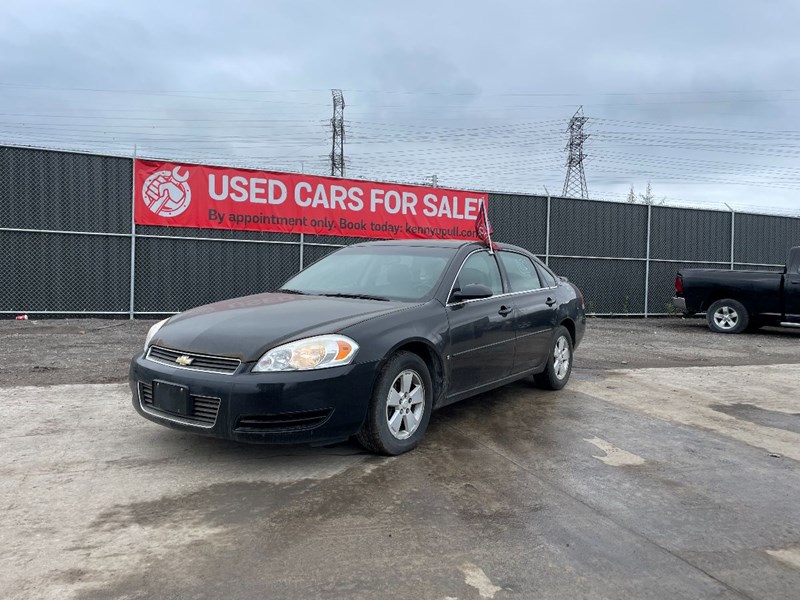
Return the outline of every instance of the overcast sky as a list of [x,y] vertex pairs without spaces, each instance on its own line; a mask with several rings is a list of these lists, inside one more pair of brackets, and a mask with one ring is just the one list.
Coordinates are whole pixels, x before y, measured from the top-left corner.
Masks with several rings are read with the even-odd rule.
[[640,193],[651,180],[655,197],[699,205],[800,213],[800,45],[797,32],[800,4],[795,0],[668,1],[476,2],[327,2],[52,1],[3,0],[0,12],[0,142],[132,154],[162,157],[325,173],[330,145],[331,87],[345,90],[347,176],[423,183],[436,174],[440,186],[560,194],[564,184],[566,125],[580,104],[588,118],[585,173],[592,198],[623,199],[631,185]]

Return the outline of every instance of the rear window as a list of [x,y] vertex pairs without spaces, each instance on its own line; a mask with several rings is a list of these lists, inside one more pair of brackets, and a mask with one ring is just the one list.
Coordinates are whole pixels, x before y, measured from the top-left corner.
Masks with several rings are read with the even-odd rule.
[[499,252],[498,255],[507,274],[510,286],[512,292],[519,292],[540,289],[544,287],[541,282],[535,266],[531,259],[521,254],[510,252]]
[[545,286],[548,287],[557,287],[558,283],[556,276],[548,269],[542,265],[538,265],[541,276]]

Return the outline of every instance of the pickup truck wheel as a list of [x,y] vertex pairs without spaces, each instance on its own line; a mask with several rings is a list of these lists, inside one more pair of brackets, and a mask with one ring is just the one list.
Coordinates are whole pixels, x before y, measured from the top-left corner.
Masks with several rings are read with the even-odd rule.
[[731,299],[723,299],[715,302],[710,306],[707,312],[707,321],[710,329],[715,332],[720,333],[740,333],[746,330],[749,325],[749,316],[745,307],[738,301]]

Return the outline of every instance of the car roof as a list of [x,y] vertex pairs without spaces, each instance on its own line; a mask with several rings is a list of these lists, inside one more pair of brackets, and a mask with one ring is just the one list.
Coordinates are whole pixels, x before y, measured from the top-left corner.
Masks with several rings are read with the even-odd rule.
[[419,247],[434,247],[457,248],[478,242],[466,240],[453,240],[423,239],[399,239],[397,240],[386,240],[363,242],[353,245],[360,246],[396,246]]
[[[485,247],[482,243],[474,240],[434,239],[405,239],[401,240],[388,240],[361,242],[353,245],[358,247],[371,246],[390,246],[413,247],[432,247],[455,248],[461,248],[467,246]],[[523,248],[509,244],[498,242],[501,250],[519,250],[529,252]]]

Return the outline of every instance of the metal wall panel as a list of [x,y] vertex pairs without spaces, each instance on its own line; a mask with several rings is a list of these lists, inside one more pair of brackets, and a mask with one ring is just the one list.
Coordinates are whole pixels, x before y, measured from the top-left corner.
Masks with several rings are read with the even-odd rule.
[[137,312],[176,312],[211,302],[274,290],[299,269],[299,245],[284,245],[238,242],[200,241],[180,239],[138,238],[135,283],[135,306]]
[[490,222],[495,232],[493,239],[500,243],[504,242],[522,247],[535,254],[543,256],[545,254],[547,225],[547,199],[535,196],[524,196],[504,194],[489,194],[488,210]]
[[558,275],[566,277],[580,288],[584,296],[588,313],[615,314],[644,313],[644,289],[645,265],[644,261],[603,260],[580,258],[551,258],[550,266]]
[[736,218],[735,245],[734,252],[735,262],[749,263],[785,264],[789,249],[794,246],[800,246],[800,218],[781,217],[764,215],[742,214],[737,213]]
[[175,237],[202,238],[209,238],[225,240],[277,241],[299,243],[300,234],[289,234],[266,232],[225,229],[214,229],[179,227],[137,226],[136,231],[137,235],[151,235]]
[[6,147],[0,146],[0,227],[34,229],[125,233],[131,230],[132,161],[128,159],[94,155]]
[[111,236],[0,231],[0,311],[94,312],[127,312],[129,304],[130,270],[130,241],[128,237]]
[[645,206],[628,204],[559,198],[552,198],[551,203],[551,220],[550,255],[645,258],[646,252],[647,210]]
[[687,209],[653,206],[651,225],[651,258],[656,258],[691,261],[730,261],[731,237],[731,213],[715,211]]

